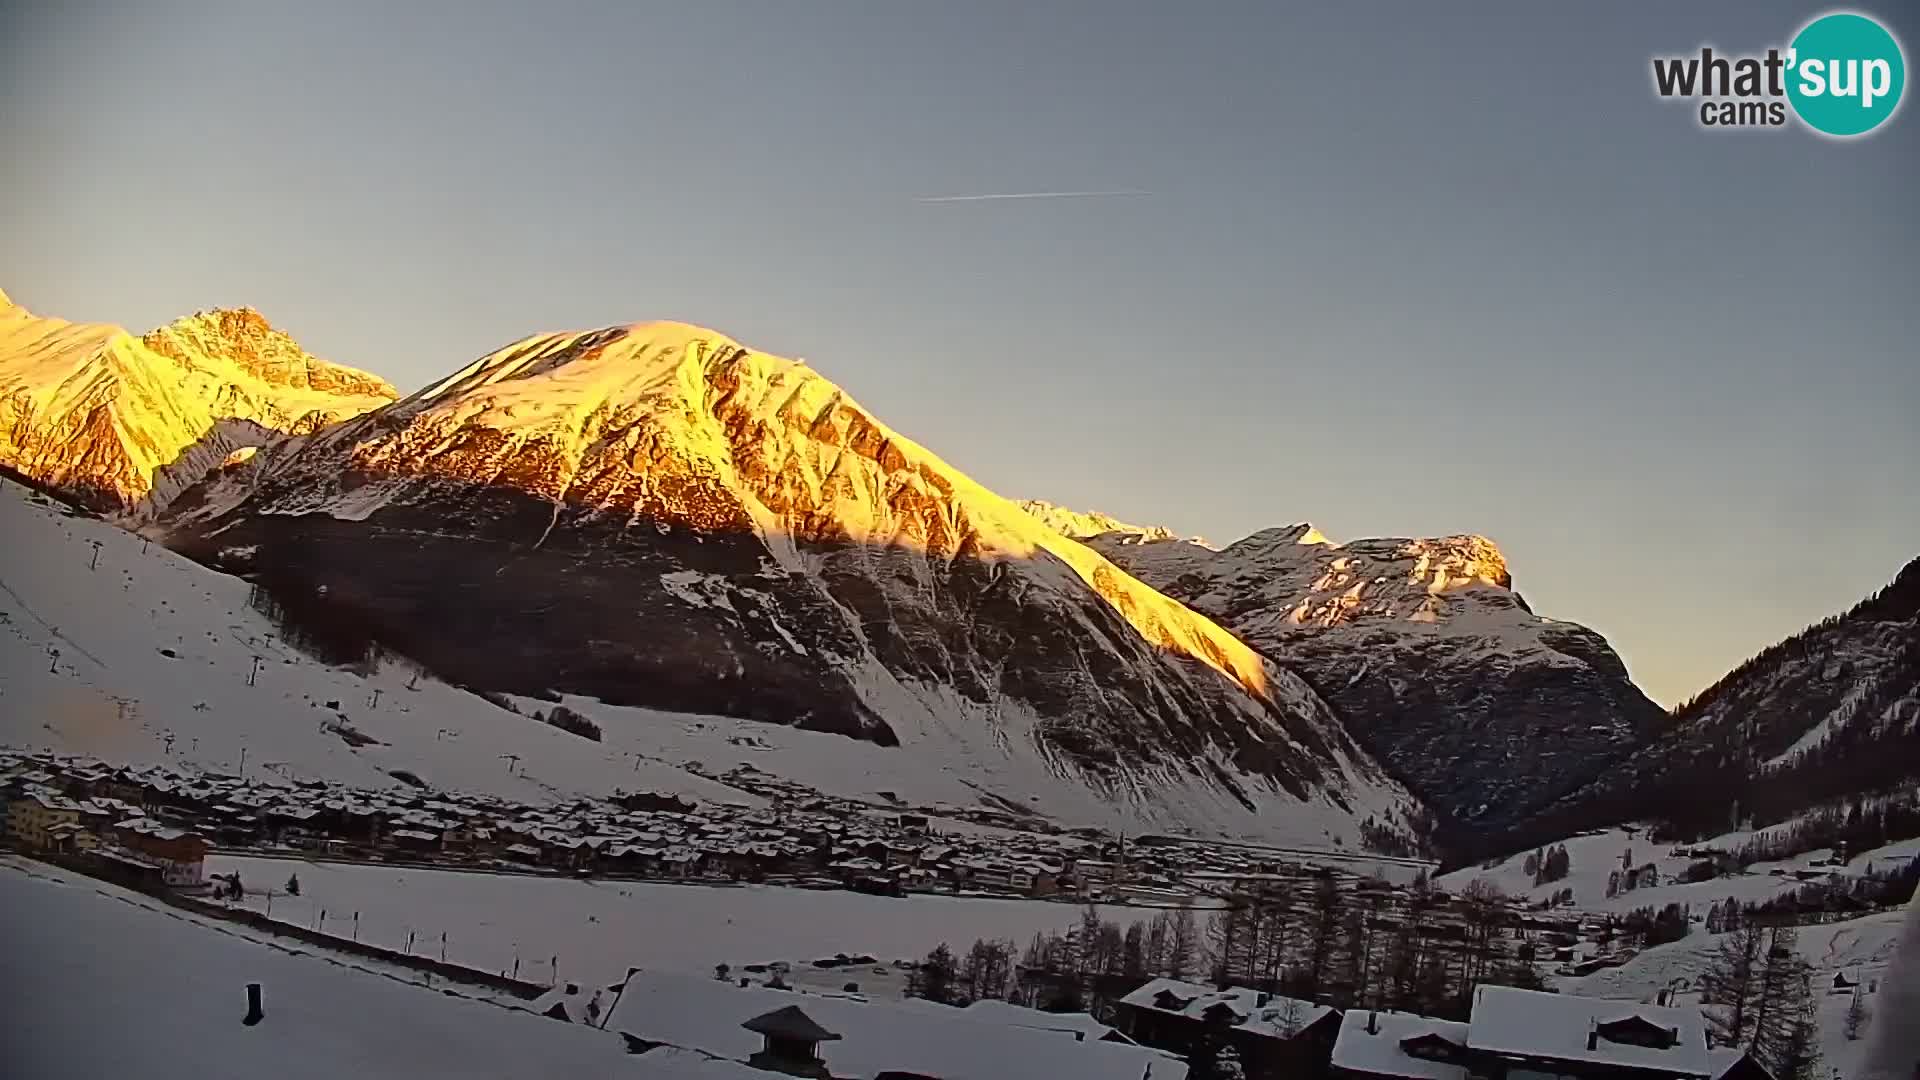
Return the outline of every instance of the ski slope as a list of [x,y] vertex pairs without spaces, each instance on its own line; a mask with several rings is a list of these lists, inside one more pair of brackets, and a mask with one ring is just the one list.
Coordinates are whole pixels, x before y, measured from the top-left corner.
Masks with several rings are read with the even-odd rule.
[[[393,771],[406,771],[442,790],[490,794],[533,804],[623,788],[670,792],[706,800],[755,801],[752,797],[668,764],[563,732],[449,686],[390,667],[366,676],[326,666],[276,641],[272,624],[247,605],[248,584],[206,569],[104,522],[71,514],[57,504],[8,481],[0,486],[0,716],[0,743],[83,754],[112,762],[169,761],[209,771],[319,779],[365,788],[398,787]],[[328,727],[342,722],[378,742],[356,748]],[[249,686],[256,655],[261,667]]]

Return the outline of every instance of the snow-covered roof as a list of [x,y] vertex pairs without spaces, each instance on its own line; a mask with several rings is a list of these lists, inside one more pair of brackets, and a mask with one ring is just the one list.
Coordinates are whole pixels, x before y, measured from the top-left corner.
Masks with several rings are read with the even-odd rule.
[[1225,1004],[1236,1016],[1235,1024],[1240,1030],[1276,1039],[1288,1039],[1335,1010],[1327,1006],[1241,987],[1232,987],[1222,990],[1206,985],[1158,977],[1125,996],[1121,1001],[1131,1006],[1202,1020],[1209,1009]]
[[713,979],[635,972],[615,1004],[606,1029],[740,1061],[760,1050],[761,1038],[741,1026],[745,1021],[785,1006],[798,1005],[814,1021],[843,1038],[822,1048],[822,1056],[835,1076],[868,1078],[890,1069],[955,1080],[1003,1080],[1015,1076],[1046,1077],[1053,1080],[1138,1080],[1151,1064],[1154,1080],[1183,1080],[1185,1064],[1154,1050],[1116,1042],[1078,1041],[1055,1032],[996,1023],[969,1015],[971,1009],[905,1007],[850,997],[739,987]]
[[[1698,1008],[1672,1008],[1494,986],[1480,986],[1475,992],[1467,1042],[1473,1050],[1574,1062],[1603,1063],[1668,1070],[1675,1076],[1707,1078],[1710,1073],[1704,1017]],[[1664,1048],[1595,1037],[1597,1027],[1635,1020],[1674,1032],[1674,1043]]]
[[[1085,1012],[1053,1013],[992,999],[984,999],[965,1006],[965,1015],[970,1019],[1072,1035],[1077,1038],[1097,1040],[1112,1036],[1133,1042]],[[923,1003],[929,1008],[949,1008],[932,1003]]]
[[184,838],[193,835],[188,830],[164,825],[154,819],[145,817],[135,817],[118,822],[113,827],[117,830],[132,832],[153,837],[162,840],[172,840]]
[[1425,1040],[1435,1036],[1459,1047],[1463,1054],[1468,1042],[1468,1024],[1424,1017],[1411,1013],[1354,1009],[1345,1013],[1330,1059],[1335,1069],[1413,1080],[1464,1080],[1467,1071],[1462,1061],[1435,1060],[1408,1053],[1408,1040]]

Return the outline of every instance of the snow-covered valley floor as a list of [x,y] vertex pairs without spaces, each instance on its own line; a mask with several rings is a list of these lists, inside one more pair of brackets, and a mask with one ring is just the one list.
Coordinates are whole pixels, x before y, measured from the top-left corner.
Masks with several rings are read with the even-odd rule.
[[[438,957],[441,933],[447,933],[447,960],[479,969],[512,973],[517,957],[521,979],[550,982],[557,957],[559,980],[594,986],[617,980],[631,967],[709,976],[716,966],[787,961],[799,971],[815,959],[841,954],[873,956],[879,964],[828,975],[833,988],[852,980],[877,993],[898,983],[898,973],[876,974],[870,969],[898,959],[918,959],[943,940],[961,952],[977,938],[1008,938],[1023,948],[1037,931],[1061,932],[1078,919],[1079,909],[1066,903],[915,895],[903,898],[769,886],[706,886],[603,881],[397,868],[273,858],[214,856],[207,861],[209,874],[240,873],[249,909],[266,910],[270,888],[273,918],[350,936],[357,911],[361,941],[399,948],[413,931],[416,952]],[[1152,914],[1135,908],[1102,908],[1103,916],[1124,925]],[[301,895],[285,896],[285,885],[298,874]]]

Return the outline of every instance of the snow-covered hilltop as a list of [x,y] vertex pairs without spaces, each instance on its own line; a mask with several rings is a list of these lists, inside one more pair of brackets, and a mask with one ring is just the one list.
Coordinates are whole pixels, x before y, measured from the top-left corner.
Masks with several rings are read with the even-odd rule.
[[1623,664],[1601,636],[1579,625],[1538,617],[1512,588],[1506,560],[1491,540],[1478,536],[1333,542],[1310,525],[1298,524],[1257,533],[1223,549],[1123,532],[1092,536],[1085,542],[1131,573],[1225,626],[1260,651],[1298,671],[1341,712],[1354,732],[1398,777],[1453,824],[1476,831],[1498,831],[1591,779],[1632,747],[1663,714],[1631,682]]
[[37,481],[63,489],[97,509],[119,510],[158,505],[236,451],[287,433],[305,433],[394,400],[395,389],[375,377],[314,358],[251,310],[201,312],[138,338],[113,325],[73,323],[34,315],[0,293],[0,461]]
[[884,425],[815,371],[685,323],[652,323],[529,337],[404,400],[232,464],[177,500],[169,541],[204,560],[252,574],[296,599],[324,595],[326,611],[464,685],[522,694],[566,693],[607,703],[729,716],[846,735],[933,762],[987,799],[1069,820],[1297,840],[1354,839],[1363,820],[1404,819],[1410,800],[1352,740],[1318,693],[1204,616],[1156,591]]

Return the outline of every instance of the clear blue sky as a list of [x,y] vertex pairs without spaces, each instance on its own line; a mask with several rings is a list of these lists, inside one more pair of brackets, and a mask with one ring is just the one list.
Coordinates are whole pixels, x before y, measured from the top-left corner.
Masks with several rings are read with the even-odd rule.
[[[538,15],[457,3],[19,4],[0,10],[0,287],[38,311],[145,328],[202,306],[253,304],[319,354],[376,371],[409,389],[534,330],[680,317],[810,362],[884,418],[992,487],[1228,540],[1265,526],[1310,519],[1336,538],[1478,531],[1498,540],[1534,609],[1601,629],[1656,699],[1682,699],[1753,651],[1881,586],[1920,546],[1920,117],[1912,103],[1870,140],[1840,145],[1797,131],[1713,135],[1650,90],[1650,55],[1782,45],[1817,5],[1386,4],[1285,11],[1280,4],[689,2],[553,5]],[[1130,198],[924,204],[922,195],[1139,188]],[[1913,61],[1920,17],[1906,5],[1866,9],[1889,18]]]

